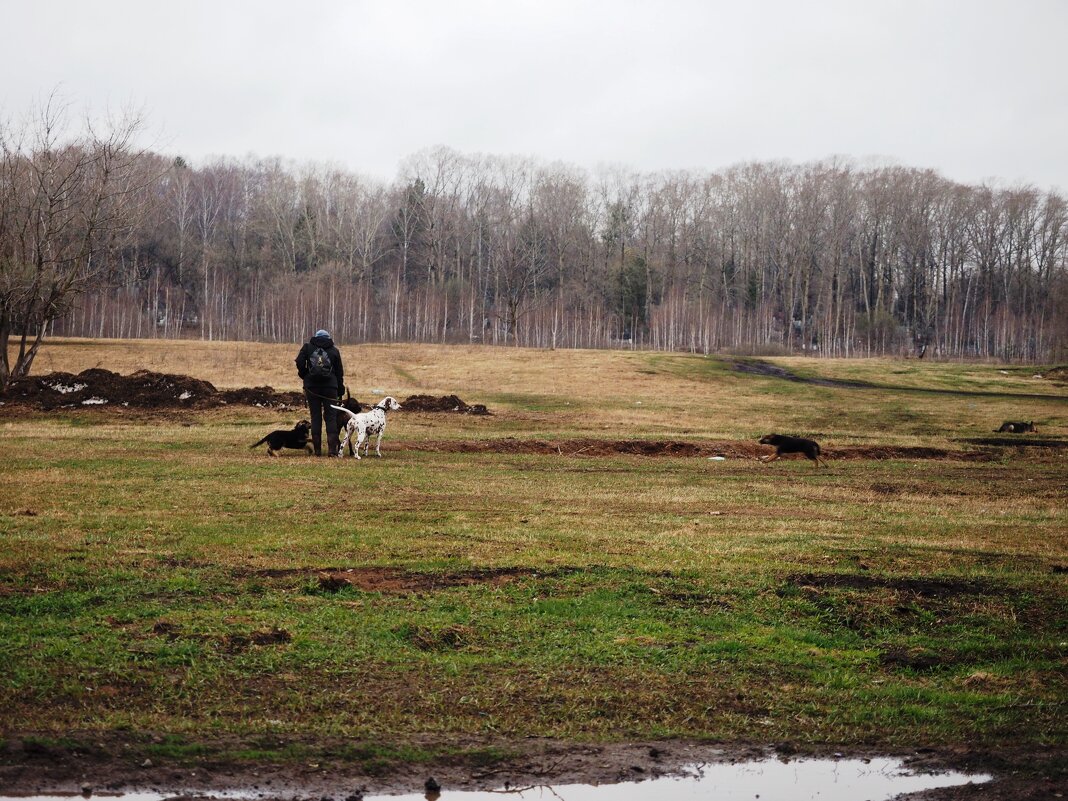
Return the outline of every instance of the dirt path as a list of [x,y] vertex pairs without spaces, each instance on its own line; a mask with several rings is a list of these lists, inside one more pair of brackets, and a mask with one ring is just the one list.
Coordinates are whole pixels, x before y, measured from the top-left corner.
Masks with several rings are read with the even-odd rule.
[[[554,455],[573,457],[605,457],[621,455],[652,457],[722,457],[729,460],[752,460],[772,454],[773,449],[753,441],[723,440],[719,441],[569,439],[557,440],[518,439],[509,437],[496,439],[411,441],[404,444],[405,449],[441,453],[480,453]],[[983,462],[998,459],[998,454],[990,449],[954,450],[921,446],[844,446],[823,448],[823,456],[833,460],[872,460],[901,459],[948,460]],[[1016,441],[1014,445],[1028,445],[1022,441]]]

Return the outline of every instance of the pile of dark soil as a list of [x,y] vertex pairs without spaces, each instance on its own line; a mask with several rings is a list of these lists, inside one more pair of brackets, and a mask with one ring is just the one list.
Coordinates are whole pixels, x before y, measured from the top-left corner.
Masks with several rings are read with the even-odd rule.
[[[0,405],[42,410],[108,408],[157,409],[206,409],[229,405],[243,405],[283,410],[305,407],[304,393],[279,391],[269,386],[220,390],[208,382],[184,375],[141,370],[129,375],[123,375],[99,368],[91,368],[76,374],[56,372],[41,376],[32,376],[12,382],[0,397]],[[475,415],[491,414],[483,404],[469,405],[455,395],[438,397],[415,395],[404,401],[401,408],[412,411],[435,412],[453,412]],[[353,399],[349,407],[358,411],[361,405]]]
[[409,397],[402,402],[402,410],[406,411],[429,412],[454,412],[473,415],[489,415],[490,413],[485,405],[481,404],[470,405],[466,403],[456,395],[449,395],[437,397],[426,395],[414,395]]
[[303,394],[295,392],[279,392],[268,386],[219,391],[211,383],[184,375],[160,373],[143,370],[125,376],[101,368],[91,368],[76,374],[56,372],[41,376],[31,376],[12,382],[0,398],[3,404],[44,410],[118,407],[140,409],[168,409],[172,408],[201,409],[233,404],[285,409],[304,405]]
[[218,393],[222,404],[227,404],[257,406],[275,408],[290,408],[303,406],[305,401],[303,393],[297,392],[284,392],[275,390],[267,385],[258,387],[223,390]]

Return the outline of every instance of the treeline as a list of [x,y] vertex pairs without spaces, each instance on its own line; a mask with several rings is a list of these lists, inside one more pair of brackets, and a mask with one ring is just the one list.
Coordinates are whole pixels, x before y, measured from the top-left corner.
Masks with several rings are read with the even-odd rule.
[[810,164],[750,163],[713,173],[685,172],[638,174],[620,168],[591,174],[566,165],[433,149],[410,158],[390,185],[328,166],[290,164],[277,159],[217,160],[198,165],[149,153],[136,154],[126,206],[129,225],[114,227],[110,244],[93,255],[108,268],[47,325],[51,334],[104,337],[188,337],[299,342],[323,326],[341,343],[368,341],[480,342],[545,347],[629,347],[699,351],[795,352],[831,356],[894,354],[1038,360],[1061,358],[1068,342],[1068,208],[1063,196],[1029,187],[962,186],[931,171],[901,167],[863,168],[837,161]]

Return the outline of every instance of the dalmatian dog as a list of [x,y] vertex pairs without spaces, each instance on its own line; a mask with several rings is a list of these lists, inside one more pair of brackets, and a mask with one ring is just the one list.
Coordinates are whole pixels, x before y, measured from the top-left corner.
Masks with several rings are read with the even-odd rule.
[[369,452],[370,442],[370,436],[377,434],[376,452],[377,456],[381,457],[380,447],[386,423],[386,412],[401,409],[401,404],[391,396],[387,396],[367,412],[355,413],[342,406],[330,405],[335,409],[348,415],[350,419],[345,424],[345,433],[340,445],[338,457],[343,459],[347,444],[355,431],[357,435],[354,452],[355,459],[361,459],[360,452],[360,446],[366,442],[365,455]]

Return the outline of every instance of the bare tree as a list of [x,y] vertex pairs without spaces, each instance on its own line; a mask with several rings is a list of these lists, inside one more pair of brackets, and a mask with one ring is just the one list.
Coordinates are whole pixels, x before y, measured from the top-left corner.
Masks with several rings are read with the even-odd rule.
[[[440,147],[412,156],[393,183],[376,182],[333,168],[271,160],[217,163],[195,168],[149,153],[138,170],[163,177],[149,191],[123,201],[132,213],[149,204],[147,222],[125,219],[108,238],[97,223],[91,265],[132,264],[121,292],[102,281],[58,308],[51,330],[84,335],[143,329],[165,336],[194,335],[194,331],[156,326],[154,310],[198,306],[200,336],[279,340],[303,334],[310,320],[334,320],[366,340],[487,341],[567,347],[646,347],[708,351],[722,348],[835,355],[900,353],[1038,359],[1064,351],[1068,330],[1068,213],[1064,197],[1030,188],[965,187],[929,171],[896,166],[861,168],[839,160],[809,164],[747,163],[716,173],[637,174],[621,168],[592,176],[563,164],[542,165],[529,158],[465,155]],[[71,203],[81,207],[91,181],[77,181],[76,191],[55,193],[50,207],[46,188],[93,150],[57,139],[54,147],[32,147],[30,132],[5,129],[0,194],[0,257],[5,265],[0,292],[9,330],[17,330],[48,298],[32,290],[35,263],[28,207],[37,207],[53,229]],[[73,250],[69,236],[41,249],[44,265]]]
[[[138,194],[138,155],[134,140],[142,125],[140,117],[128,113],[98,128],[86,119],[80,132],[71,132],[67,105],[54,95],[21,130],[0,129],[0,327],[0,386],[28,374],[49,323],[66,315],[77,296],[107,281],[115,268],[109,260],[137,219],[133,203]],[[8,347],[12,336],[19,337],[19,349],[14,364],[10,364]]]

